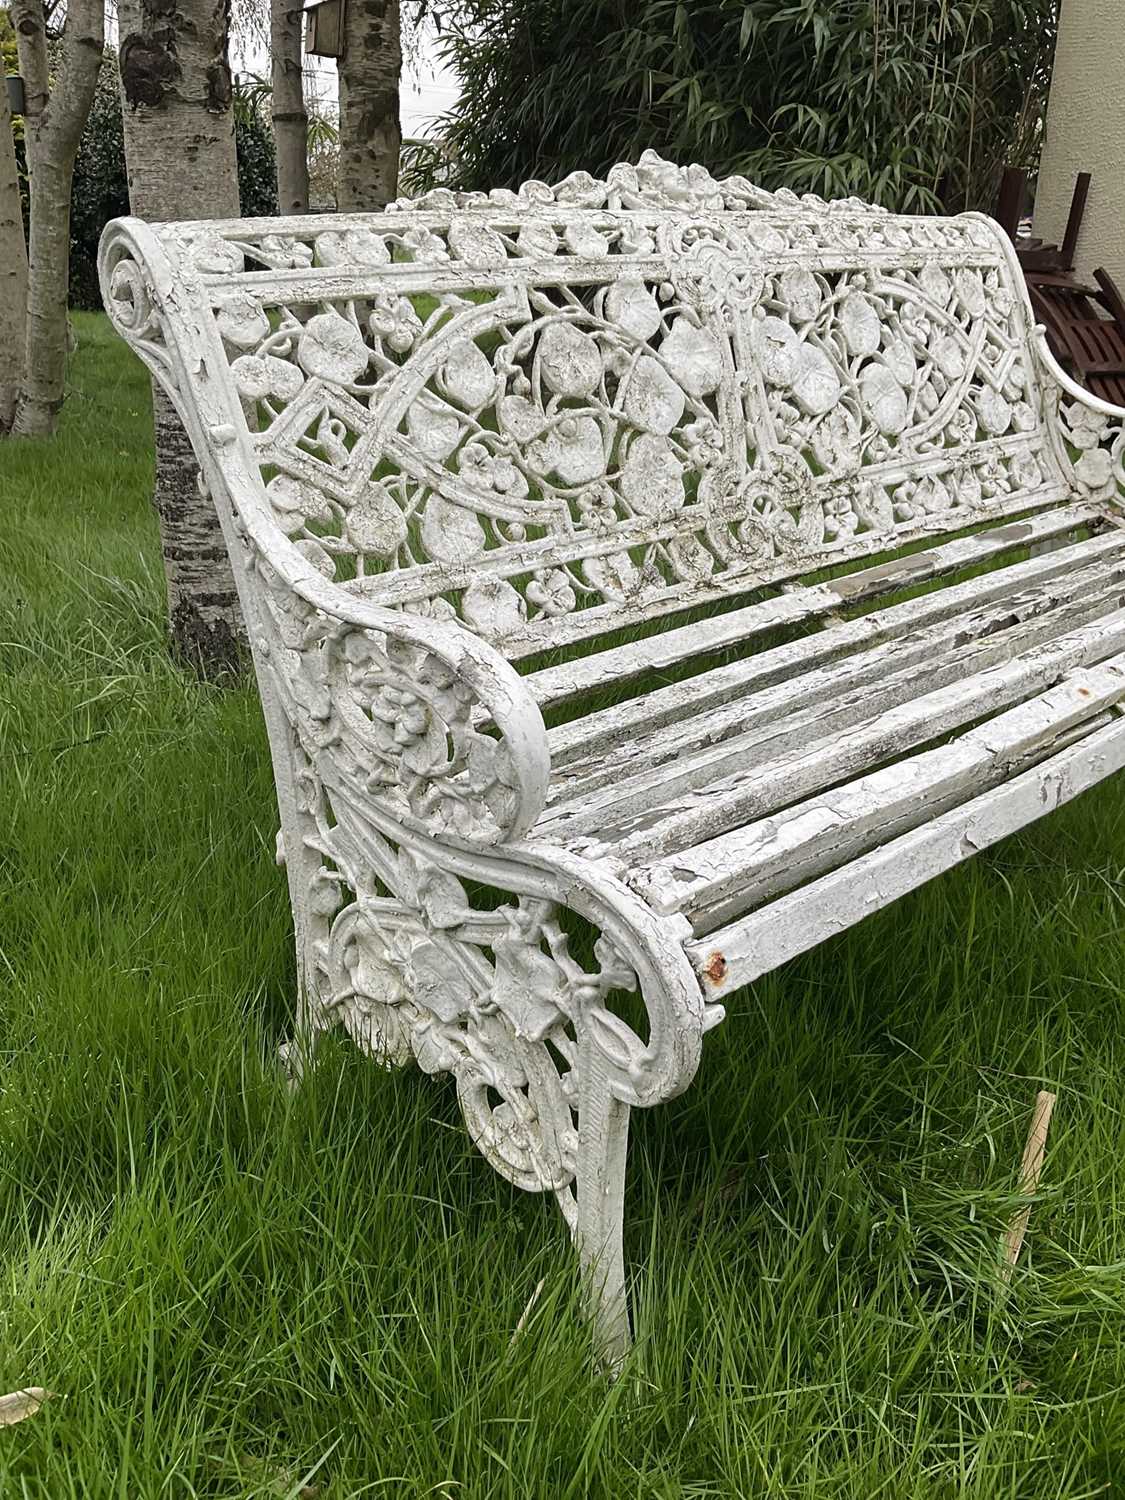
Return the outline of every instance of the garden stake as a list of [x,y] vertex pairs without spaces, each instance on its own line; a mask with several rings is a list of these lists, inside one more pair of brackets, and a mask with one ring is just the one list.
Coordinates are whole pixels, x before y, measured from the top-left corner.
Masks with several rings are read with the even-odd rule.
[[1034,1113],[1022,1160],[1019,1192],[1029,1200],[1015,1215],[1007,1232],[1005,1243],[1005,1263],[1001,1274],[1005,1282],[1010,1281],[1027,1229],[1031,1208],[1031,1200],[1037,1189],[1043,1165],[1047,1133],[1057,1095],[1041,1090],[1037,1095]]

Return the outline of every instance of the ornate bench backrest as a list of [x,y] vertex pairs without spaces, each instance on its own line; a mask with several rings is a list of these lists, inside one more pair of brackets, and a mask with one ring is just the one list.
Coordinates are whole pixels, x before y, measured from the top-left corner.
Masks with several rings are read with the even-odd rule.
[[[263,485],[278,526],[317,567],[371,600],[461,620],[515,657],[845,559],[888,550],[913,536],[1060,499],[1067,493],[1031,351],[1029,310],[1000,230],[981,216],[897,218],[853,200],[828,204],[672,166],[648,154],[639,167],[617,167],[603,183],[578,173],[561,185],[462,197],[441,191],[378,215],[145,226],[126,221],[105,249],[111,311],[188,407],[206,385],[216,463],[234,499]],[[178,344],[185,319],[194,324],[193,369]]]

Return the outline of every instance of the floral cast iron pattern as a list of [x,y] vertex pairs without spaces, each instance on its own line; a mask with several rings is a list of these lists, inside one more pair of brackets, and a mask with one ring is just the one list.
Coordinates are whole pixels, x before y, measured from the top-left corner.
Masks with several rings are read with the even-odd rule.
[[[475,909],[461,880],[444,866],[440,839],[451,837],[478,847],[505,840],[518,811],[513,761],[504,742],[472,727],[473,696],[449,664],[409,641],[329,620],[297,598],[243,537],[265,609],[258,622],[272,637],[257,642],[265,689],[279,702],[289,727],[299,850],[278,846],[301,918],[303,985],[312,1032],[340,1023],[361,1048],[387,1065],[415,1061],[426,1073],[452,1073],[468,1130],[481,1152],[501,1174],[525,1190],[554,1192],[574,1228],[580,1035],[589,1038],[620,1096],[643,1102],[682,1086],[667,1058],[612,1010],[613,994],[638,988],[635,970],[603,933],[593,941],[594,969],[588,972],[571,956],[554,901],[514,894],[492,909]],[[488,863],[473,865],[487,881]]]
[[[1041,388],[1025,357],[1026,319],[994,229],[975,217],[939,221],[893,217],[851,201],[829,205],[649,159],[637,167],[489,196],[440,193],[346,229],[310,227],[306,236],[225,237],[208,225],[167,231],[203,275],[276,521],[321,570],[370,598],[462,622],[493,642],[549,640],[552,623],[593,606],[609,613],[673,595],[717,591],[738,574],[772,578],[852,543],[928,523],[952,528],[1014,501],[1058,497],[1063,490],[1043,420]],[[292,294],[263,289],[259,265],[287,271]]]
[[[532,690],[510,658],[633,622],[1028,508],[1125,493],[1125,435],[1120,418],[1068,397],[1048,356],[1035,349],[1000,231],[980,218],[900,219],[851,200],[830,204],[674,166],[648,153],[637,166],[485,195],[438,192],[380,215],[192,225],[115,224],[102,242],[101,279],[109,316],[179,406],[217,505],[250,634],[275,766],[301,979],[297,1044],[337,1022],[377,1059],[452,1074],[471,1137],[496,1170],[523,1189],[554,1192],[583,1253],[605,1346],[620,1351],[627,1339],[620,1236],[627,1111],[680,1093],[696,1072],[704,1031],[720,1019],[690,959],[688,918],[654,913],[619,870],[534,834],[550,782],[550,742]],[[596,939],[580,963],[567,942],[574,920],[588,923]],[[716,984],[728,962],[716,948],[703,973]]]
[[1078,490],[1091,499],[1125,499],[1125,426],[1120,419],[1110,417],[1060,392],[1058,403],[1058,422]]
[[[427,1073],[452,1073],[468,1130],[480,1150],[502,1175],[524,1190],[562,1192],[574,1181],[577,1152],[577,1027],[612,988],[635,989],[635,975],[604,939],[599,939],[599,970],[590,975],[571,958],[552,903],[525,899],[483,914],[473,911],[458,880],[403,855],[403,884],[416,898],[410,905],[376,898],[346,905],[333,920],[328,942],[319,955],[324,1006],[364,1051],[384,1062],[415,1061]],[[625,1028],[610,1010],[603,1010],[603,1024]],[[441,913],[441,927],[432,921],[435,908]]]
[[451,1073],[471,1138],[495,1169],[523,1190],[555,1192],[569,1223],[574,1226],[580,1033],[591,1037],[623,1097],[660,1087],[660,1060],[611,1006],[614,992],[636,990],[638,980],[631,966],[604,935],[595,939],[593,973],[573,959],[553,901],[520,896],[487,910],[475,909],[461,880],[435,862],[433,847],[400,843],[372,821],[370,800],[343,763],[329,765],[320,753],[314,760],[299,746],[298,803],[315,869],[301,903],[308,915],[305,962],[313,1028],[341,1024],[360,1048],[387,1066],[415,1062],[427,1073]]
[[273,684],[308,761],[347,775],[353,789],[395,820],[430,835],[452,834],[477,843],[496,843],[510,836],[521,814],[520,768],[502,733],[480,730],[481,706],[455,665],[412,641],[326,617],[292,592],[263,558],[254,563],[263,583],[261,597],[269,627],[257,640],[258,655],[270,667]]

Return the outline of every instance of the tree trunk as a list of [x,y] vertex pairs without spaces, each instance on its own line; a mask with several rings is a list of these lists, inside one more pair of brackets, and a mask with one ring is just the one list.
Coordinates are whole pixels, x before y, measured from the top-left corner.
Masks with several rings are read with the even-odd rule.
[[5,351],[0,369],[0,435],[7,433],[13,420],[23,370],[26,330],[28,266],[11,117],[6,87],[0,87],[0,349]]
[[12,431],[22,436],[47,436],[54,432],[63,399],[68,341],[67,314],[70,236],[70,197],[76,152],[91,106],[104,46],[104,0],[72,0],[67,9],[60,74],[53,90],[48,85],[45,12],[41,0],[12,0],[20,63],[27,90],[26,146],[30,180],[30,210],[27,307],[24,366]]
[[401,65],[399,0],[344,0],[344,52],[339,62],[340,135],[338,177],[338,206],[340,210],[373,212],[396,197],[401,135],[399,111],[399,84]]
[[303,88],[302,25],[303,13],[301,0],[271,0],[271,57],[272,95],[271,112],[276,151],[279,211],[283,215],[307,214],[309,190],[307,155],[308,123]]
[[[164,0],[120,0],[120,63],[127,167],[131,212],[150,221],[238,217],[239,205],[228,55],[229,0],[181,0],[173,7]],[[233,576],[213,503],[198,484],[198,470],[188,439],[169,400],[154,383],[153,398],[156,462],[154,504],[158,515],[167,584],[172,653],[205,677],[219,677],[240,667],[245,636]]]

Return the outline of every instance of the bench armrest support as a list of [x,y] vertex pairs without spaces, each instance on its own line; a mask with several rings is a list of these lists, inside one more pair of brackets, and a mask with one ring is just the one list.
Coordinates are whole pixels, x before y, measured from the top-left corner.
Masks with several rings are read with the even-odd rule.
[[440,839],[446,835],[471,844],[496,844],[519,838],[532,827],[543,807],[550,774],[549,752],[541,714],[525,683],[498,651],[457,625],[369,603],[313,573],[303,576],[275,554],[260,556],[255,566],[262,585],[263,617],[273,625],[254,642],[263,672],[284,699],[288,719],[312,759],[335,761],[335,773],[361,783],[368,797],[402,824]]

